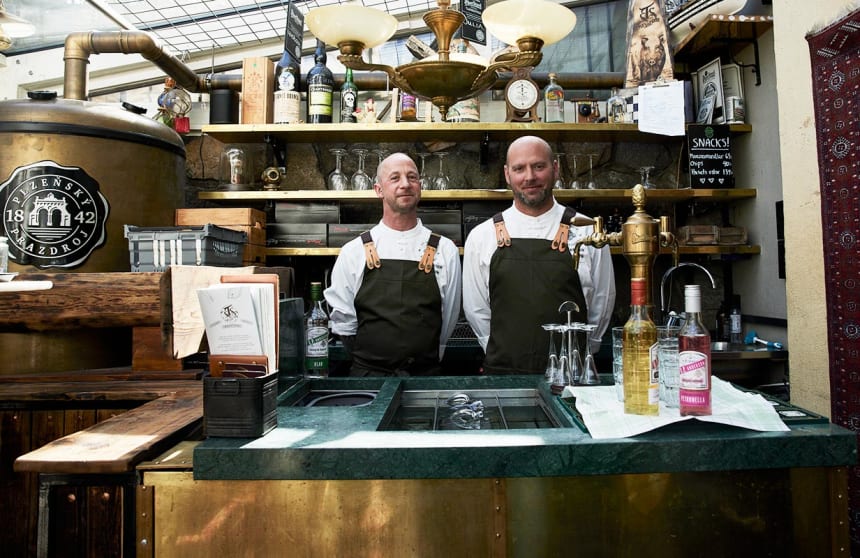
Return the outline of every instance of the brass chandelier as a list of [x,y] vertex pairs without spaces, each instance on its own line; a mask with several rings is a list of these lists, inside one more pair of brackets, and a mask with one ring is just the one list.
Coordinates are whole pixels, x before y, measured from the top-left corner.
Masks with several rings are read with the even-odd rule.
[[560,40],[570,33],[577,19],[570,9],[549,0],[504,0],[488,7],[482,14],[482,20],[489,32],[505,43],[517,46],[517,50],[498,57],[490,64],[478,56],[450,52],[451,38],[466,19],[461,12],[450,8],[451,0],[437,0],[438,8],[424,13],[423,20],[436,37],[437,54],[419,61],[395,67],[365,62],[362,56],[364,50],[386,43],[397,29],[397,19],[383,11],[355,4],[332,5],[313,9],[306,16],[307,27],[319,39],[328,44],[336,44],[341,52],[337,59],[346,67],[364,71],[381,71],[387,74],[392,85],[418,97],[432,102],[439,110],[443,121],[450,106],[461,100],[473,97],[485,91],[495,83],[499,71],[509,71],[514,67],[535,66],[542,60],[541,47]]

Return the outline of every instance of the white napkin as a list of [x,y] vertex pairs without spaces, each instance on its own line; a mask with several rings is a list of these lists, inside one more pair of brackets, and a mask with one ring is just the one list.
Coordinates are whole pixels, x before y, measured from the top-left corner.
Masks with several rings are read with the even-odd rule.
[[573,386],[566,387],[562,395],[576,397],[576,405],[592,438],[619,438],[632,436],[673,423],[695,418],[702,421],[726,424],[758,431],[788,431],[789,429],[782,421],[771,403],[760,394],[738,390],[729,383],[716,377],[712,377],[712,415],[698,417],[680,416],[678,408],[668,409],[661,403],[659,416],[647,416],[624,414],[623,403],[618,401],[615,392],[615,386],[597,386],[593,387]]

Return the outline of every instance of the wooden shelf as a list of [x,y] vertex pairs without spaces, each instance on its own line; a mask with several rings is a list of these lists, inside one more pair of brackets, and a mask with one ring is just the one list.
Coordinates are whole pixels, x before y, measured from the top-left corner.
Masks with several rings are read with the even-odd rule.
[[[199,193],[199,199],[215,201],[316,201],[349,202],[379,202],[374,191],[348,191],[306,190],[280,191],[212,191]],[[675,202],[694,199],[726,202],[757,197],[755,188],[733,188],[731,189],[663,189],[647,190],[646,199]],[[443,191],[422,191],[423,202],[442,201],[479,201],[512,200],[511,190],[505,189],[491,190],[481,189],[454,189]],[[560,201],[587,200],[612,202],[631,199],[632,189],[599,189],[597,190],[554,190],[554,196]]]
[[675,48],[674,54],[676,61],[684,62],[693,61],[707,61],[727,53],[734,56],[755,41],[764,33],[773,27],[773,16],[748,16],[720,15],[714,14],[704,21],[702,25],[690,32]]
[[[263,143],[268,135],[287,143],[360,143],[438,141],[480,142],[486,137],[491,141],[510,141],[528,133],[541,136],[548,141],[591,141],[648,143],[672,140],[683,140],[683,136],[673,137],[639,131],[637,124],[593,124],[493,123],[478,122],[474,123],[427,123],[327,124],[237,124],[204,126],[202,132],[224,143]],[[750,132],[752,128],[747,124],[730,124],[731,131],[737,134]]]
[[[744,255],[755,255],[760,254],[761,250],[760,246],[753,245],[727,246],[715,245],[711,246],[679,246],[679,254],[684,255],[727,255],[731,254]],[[265,250],[268,257],[311,256],[329,256],[334,257],[339,254],[341,248],[331,247],[307,248],[288,248],[270,247]],[[611,254],[616,255],[622,255],[621,246],[611,247]],[[670,249],[661,249],[661,254],[672,254]],[[464,248],[460,248],[461,256]]]

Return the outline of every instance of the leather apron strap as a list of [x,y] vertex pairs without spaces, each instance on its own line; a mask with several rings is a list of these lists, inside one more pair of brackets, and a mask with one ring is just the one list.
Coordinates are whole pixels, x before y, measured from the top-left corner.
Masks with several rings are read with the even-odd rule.
[[380,268],[381,262],[377,252],[371,235],[369,231],[365,231],[360,236],[363,242],[367,269]]

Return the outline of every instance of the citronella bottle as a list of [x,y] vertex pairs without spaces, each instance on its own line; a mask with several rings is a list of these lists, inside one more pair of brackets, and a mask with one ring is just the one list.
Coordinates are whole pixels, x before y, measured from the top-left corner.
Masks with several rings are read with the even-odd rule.
[[701,293],[699,285],[685,285],[685,305],[686,321],[679,333],[679,367],[680,387],[679,391],[680,415],[704,416],[712,414],[711,399],[711,368],[710,335],[702,320],[701,309]]
[[650,317],[647,304],[646,285],[645,279],[631,278],[631,314],[623,329],[623,363],[624,413],[642,415],[659,415],[659,395],[658,370],[656,366],[657,336],[656,326]]
[[311,282],[310,289],[311,306],[305,317],[305,377],[315,378],[327,377],[329,372],[329,318],[323,306],[322,285],[318,282]]

